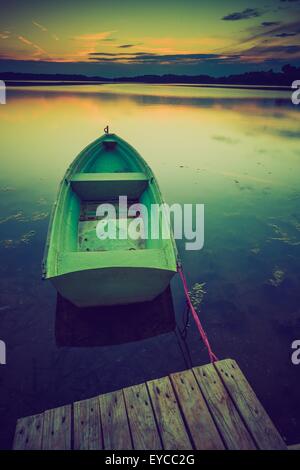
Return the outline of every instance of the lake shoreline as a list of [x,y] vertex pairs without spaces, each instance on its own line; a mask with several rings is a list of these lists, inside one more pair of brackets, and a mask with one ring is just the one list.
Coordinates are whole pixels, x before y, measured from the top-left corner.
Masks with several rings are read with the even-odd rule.
[[108,84],[112,85],[127,84],[133,84],[159,86],[178,86],[202,88],[213,88],[236,89],[270,90],[273,91],[290,91],[291,87],[286,86],[260,85],[236,84],[205,84],[178,82],[180,83],[152,82],[138,82],[130,81],[126,82],[122,81],[113,81],[115,82],[107,81],[42,81],[38,80],[34,81],[33,80],[27,81],[5,80],[7,87],[14,87],[39,86],[43,87],[48,86],[71,86],[78,85],[82,86],[89,85],[103,85]]

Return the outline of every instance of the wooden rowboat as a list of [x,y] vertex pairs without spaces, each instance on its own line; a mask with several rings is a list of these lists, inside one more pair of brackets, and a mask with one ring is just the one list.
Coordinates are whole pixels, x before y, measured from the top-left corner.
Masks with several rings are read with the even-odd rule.
[[[118,204],[119,196],[127,196],[128,206],[135,202],[149,208],[154,204],[162,204],[163,200],[156,180],[150,168],[136,150],[116,135],[107,133],[86,147],[77,157],[68,169],[61,183],[50,220],[43,264],[43,279],[50,279],[59,293],[65,298],[80,307],[104,305],[126,304],[152,300],[166,289],[176,271],[177,252],[173,237],[165,238],[160,235],[157,239],[147,238],[129,239],[100,239],[96,233],[97,224],[102,220],[96,211],[100,204],[109,203],[115,207],[117,215],[115,219],[116,231],[120,230],[120,218],[118,218]],[[133,217],[128,217],[125,221],[126,228]],[[162,211],[160,217],[167,216]],[[121,223],[124,229],[124,218]]]

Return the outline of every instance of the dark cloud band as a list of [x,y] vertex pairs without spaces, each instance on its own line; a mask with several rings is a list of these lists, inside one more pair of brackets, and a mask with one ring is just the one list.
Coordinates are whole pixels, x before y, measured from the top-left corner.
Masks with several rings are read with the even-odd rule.
[[234,12],[223,17],[222,20],[231,21],[235,21],[248,19],[261,16],[261,14],[259,10],[258,9],[248,8],[240,12]]

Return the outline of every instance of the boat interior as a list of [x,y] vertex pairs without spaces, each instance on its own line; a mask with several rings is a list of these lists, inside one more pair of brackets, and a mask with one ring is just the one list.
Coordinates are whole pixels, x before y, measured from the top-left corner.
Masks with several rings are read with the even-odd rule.
[[[68,222],[64,228],[65,233],[64,242],[69,245],[69,250],[83,252],[92,251],[137,250],[148,248],[160,248],[162,240],[148,240],[141,236],[135,239],[127,235],[129,226],[134,219],[141,229],[143,222],[143,211],[139,209],[139,205],[149,207],[152,202],[161,203],[158,199],[157,190],[149,183],[153,176],[146,174],[147,169],[139,158],[131,156],[119,146],[117,142],[107,139],[95,153],[88,156],[79,167],[70,177],[71,189],[68,196],[70,199],[66,205],[72,209],[67,216]],[[96,228],[102,223],[102,233],[107,233],[109,227],[116,235],[115,239],[105,236],[100,238]],[[127,196],[127,207],[124,214],[124,205],[121,215],[119,211],[119,196]],[[114,210],[104,211],[104,205],[100,216],[97,210],[102,204],[109,204]],[[134,203],[134,209],[128,214],[128,210]],[[78,234],[74,240],[73,233]],[[78,227],[73,227],[75,222]]]

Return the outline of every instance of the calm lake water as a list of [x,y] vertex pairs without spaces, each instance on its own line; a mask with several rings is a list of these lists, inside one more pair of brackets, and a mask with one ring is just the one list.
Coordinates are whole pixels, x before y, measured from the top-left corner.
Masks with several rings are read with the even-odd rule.
[[[56,307],[56,293],[50,284],[41,281],[41,263],[49,215],[59,182],[69,164],[82,148],[102,134],[106,125],[135,147],[147,161],[156,175],[167,203],[205,203],[205,246],[200,252],[186,252],[181,241],[178,246],[190,286],[204,282],[206,291],[201,310],[201,318],[218,358],[235,358],[288,443],[300,442],[300,409],[299,402],[300,368],[291,364],[291,342],[300,338],[300,142],[299,108],[291,104],[289,92],[279,91],[123,84],[113,85],[20,88],[8,90],[7,104],[0,107],[1,160],[0,198],[0,338],[7,344],[7,365],[0,366],[0,446],[8,449],[11,445],[15,422],[18,417],[168,374],[195,365],[208,363],[208,357],[192,323],[185,342],[164,324],[162,334],[150,337],[159,331],[161,320],[159,313],[149,315],[139,330],[130,309],[112,318],[111,314],[98,318],[69,317]],[[178,278],[172,285],[177,325],[182,329],[185,302]],[[130,321],[137,326],[134,337],[126,338],[126,327]]]

